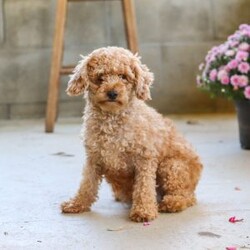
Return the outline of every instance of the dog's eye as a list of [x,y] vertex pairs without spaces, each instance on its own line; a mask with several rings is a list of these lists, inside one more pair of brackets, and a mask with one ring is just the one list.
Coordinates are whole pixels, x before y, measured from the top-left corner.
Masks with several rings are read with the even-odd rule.
[[122,74],[120,74],[119,77],[120,78],[124,80],[128,80],[127,79],[126,75]]
[[98,76],[98,78],[96,79],[96,83],[97,85],[101,85],[103,82],[103,76],[102,75]]

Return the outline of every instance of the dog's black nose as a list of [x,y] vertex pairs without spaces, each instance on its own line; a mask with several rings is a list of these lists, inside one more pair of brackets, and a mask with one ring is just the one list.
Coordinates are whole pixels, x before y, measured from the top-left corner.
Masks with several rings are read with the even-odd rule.
[[115,100],[118,95],[118,93],[116,91],[112,90],[107,92],[107,96],[108,96],[110,100]]

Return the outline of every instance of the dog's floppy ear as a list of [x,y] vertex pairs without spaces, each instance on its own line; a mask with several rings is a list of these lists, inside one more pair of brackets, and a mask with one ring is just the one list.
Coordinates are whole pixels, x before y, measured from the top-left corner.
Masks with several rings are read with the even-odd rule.
[[152,85],[154,78],[154,76],[152,72],[150,72],[147,66],[141,63],[140,59],[141,58],[136,55],[135,56],[134,66],[135,80],[135,92],[138,99],[147,100],[151,100],[150,89],[149,89],[151,84]]
[[67,94],[71,96],[77,96],[84,93],[85,90],[87,90],[89,83],[87,72],[87,65],[88,57],[86,57],[80,56],[82,57],[82,61],[81,59],[78,64],[73,71],[73,73],[70,77],[70,79],[68,83],[68,86],[66,90]]

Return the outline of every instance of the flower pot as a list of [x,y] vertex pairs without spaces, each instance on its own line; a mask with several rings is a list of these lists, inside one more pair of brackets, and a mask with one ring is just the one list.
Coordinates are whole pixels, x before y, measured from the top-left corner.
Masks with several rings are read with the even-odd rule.
[[250,149],[250,101],[246,100],[236,100],[235,103],[238,120],[239,130],[240,142],[242,150],[243,149]]

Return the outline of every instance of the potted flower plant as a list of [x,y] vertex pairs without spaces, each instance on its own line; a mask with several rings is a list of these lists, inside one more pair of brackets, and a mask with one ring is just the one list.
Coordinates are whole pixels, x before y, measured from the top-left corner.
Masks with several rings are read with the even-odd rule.
[[250,149],[250,25],[242,24],[239,28],[233,35],[229,36],[226,42],[218,46],[212,48],[208,53],[205,59],[205,62],[201,64],[199,68],[201,72],[201,74],[197,76],[197,86],[201,89],[210,92],[211,96],[221,96],[235,101],[235,104],[238,118],[241,147],[244,149]]

